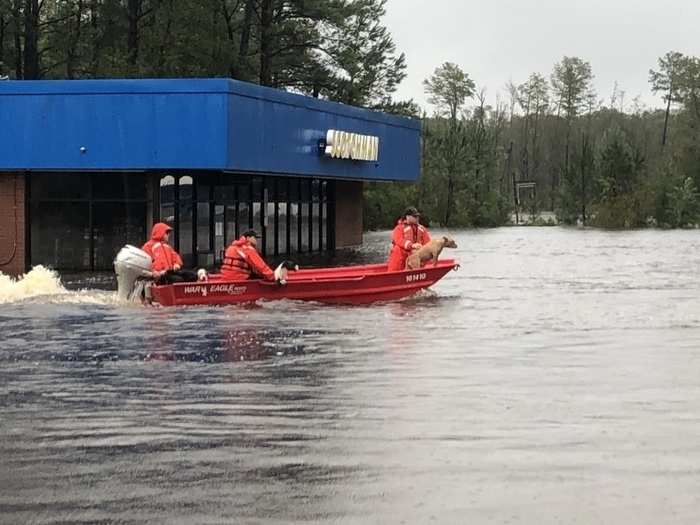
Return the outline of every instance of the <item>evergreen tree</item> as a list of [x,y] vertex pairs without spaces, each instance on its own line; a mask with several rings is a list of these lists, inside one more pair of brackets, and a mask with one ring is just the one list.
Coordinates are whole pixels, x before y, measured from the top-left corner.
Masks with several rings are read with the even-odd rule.
[[328,43],[324,63],[331,76],[329,86],[321,92],[329,98],[353,105],[374,108],[381,108],[393,105],[392,96],[401,81],[405,78],[406,60],[403,53],[397,55],[394,42],[386,27],[382,25],[381,20],[385,13],[386,0],[354,0],[346,5],[340,22],[329,26],[324,38]]

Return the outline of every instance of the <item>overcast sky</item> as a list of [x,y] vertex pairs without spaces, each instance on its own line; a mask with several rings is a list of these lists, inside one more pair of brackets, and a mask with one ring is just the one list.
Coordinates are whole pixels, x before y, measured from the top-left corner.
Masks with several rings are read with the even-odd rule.
[[486,0],[479,2],[472,0],[389,0],[384,21],[391,32],[399,50],[405,52],[408,64],[407,75],[396,94],[399,99],[412,98],[427,108],[422,83],[444,61],[456,62],[479,86],[487,88],[487,99],[492,105],[499,91],[505,99],[504,85],[511,79],[517,84],[524,82],[531,72],[539,72],[549,78],[553,65],[564,56],[577,56],[591,63],[599,98],[609,101],[616,80],[625,93],[625,106],[629,109],[633,98],[639,94],[646,105],[659,106],[661,101],[649,91],[648,69],[656,67],[658,57],[671,50],[700,56],[700,0]]

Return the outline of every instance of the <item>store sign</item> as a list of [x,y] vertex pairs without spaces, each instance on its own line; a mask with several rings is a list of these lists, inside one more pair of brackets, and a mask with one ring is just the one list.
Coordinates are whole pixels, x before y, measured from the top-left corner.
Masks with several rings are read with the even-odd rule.
[[328,130],[324,146],[324,155],[334,158],[368,161],[377,161],[379,150],[379,137],[348,132],[337,130]]

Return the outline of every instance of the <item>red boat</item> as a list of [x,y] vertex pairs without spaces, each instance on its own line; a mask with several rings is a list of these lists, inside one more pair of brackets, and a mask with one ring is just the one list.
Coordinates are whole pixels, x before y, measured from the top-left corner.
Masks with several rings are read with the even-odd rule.
[[289,273],[287,283],[283,285],[275,282],[260,280],[230,281],[218,279],[212,274],[207,282],[183,283],[151,287],[153,301],[165,306],[186,305],[218,305],[249,302],[260,300],[275,300],[286,299],[312,301],[334,304],[368,304],[374,302],[402,299],[431,286],[452,270],[456,270],[459,266],[454,260],[446,259],[434,266],[430,264],[417,270],[406,270],[387,273],[387,265],[383,264],[302,270]]

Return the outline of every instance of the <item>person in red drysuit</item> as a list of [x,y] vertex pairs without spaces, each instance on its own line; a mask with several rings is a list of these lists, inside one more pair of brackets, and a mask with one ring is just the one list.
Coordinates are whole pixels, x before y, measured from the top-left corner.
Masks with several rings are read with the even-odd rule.
[[237,240],[231,243],[226,249],[220,273],[221,278],[228,280],[243,280],[253,278],[261,278],[271,281],[275,280],[274,273],[264,261],[257,251],[257,233],[253,230],[248,230]]
[[400,271],[405,269],[406,265],[406,260],[413,250],[418,249],[423,245],[430,241],[430,236],[428,230],[423,226],[419,224],[420,215],[418,211],[415,207],[408,207],[392,232],[392,246],[388,263],[388,271]]
[[153,226],[150,240],[143,245],[142,250],[149,254],[152,260],[152,269],[159,284],[171,284],[177,282],[185,282],[196,281],[197,277],[195,273],[187,270],[182,270],[183,262],[180,256],[169,244],[169,235],[173,228],[164,223],[160,222]]

